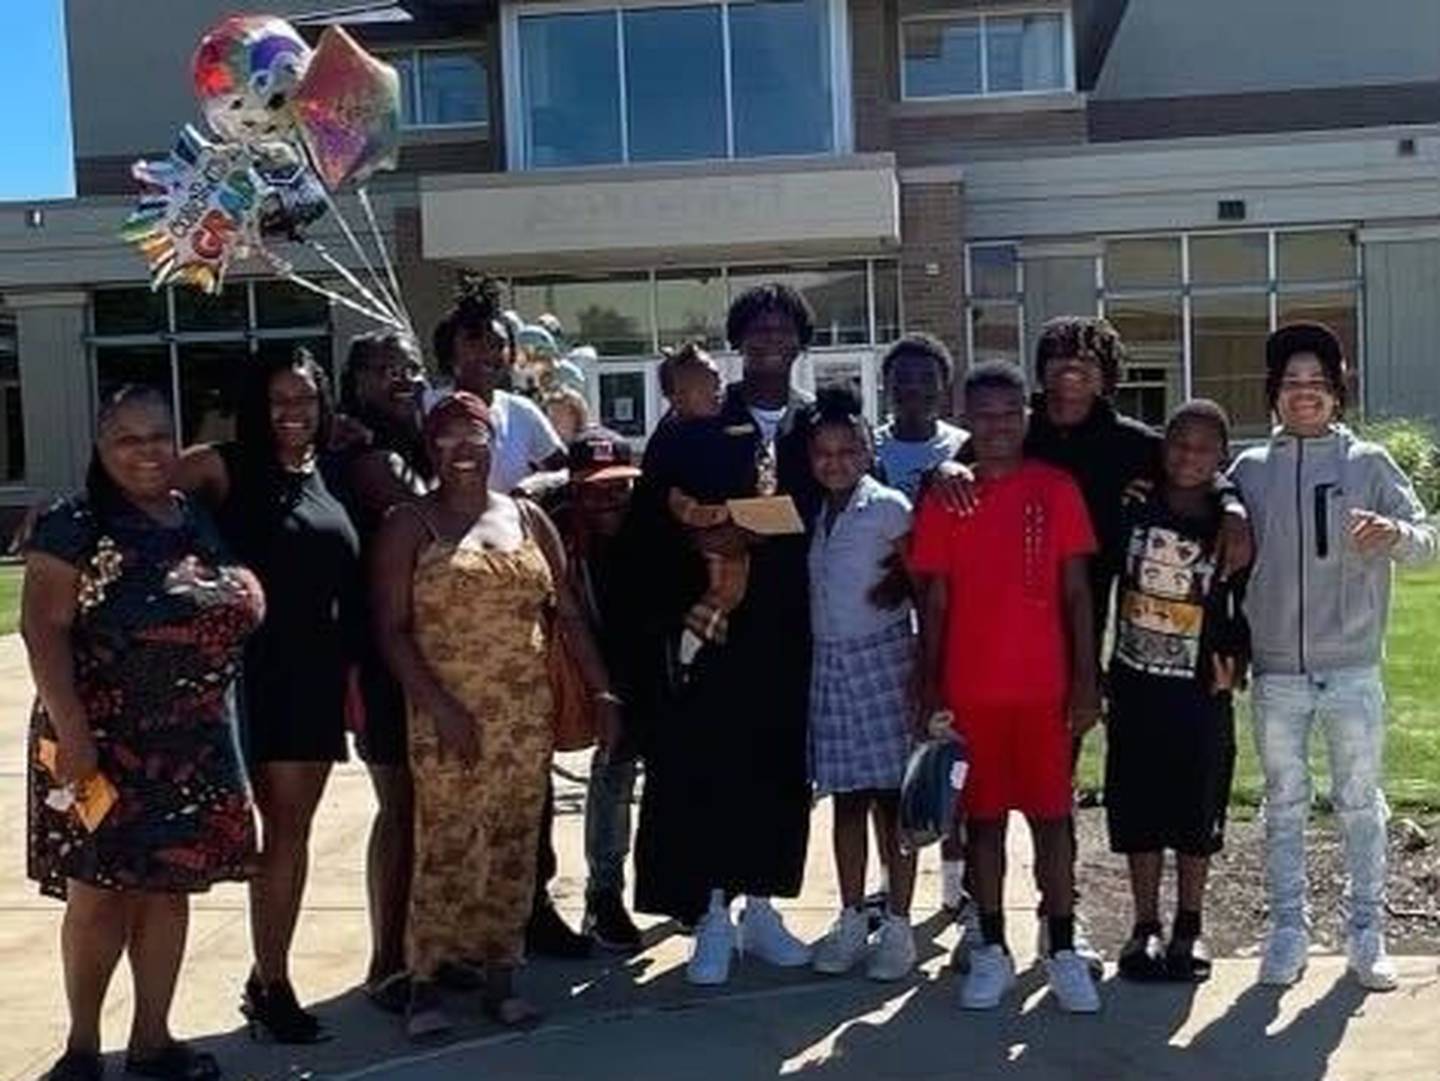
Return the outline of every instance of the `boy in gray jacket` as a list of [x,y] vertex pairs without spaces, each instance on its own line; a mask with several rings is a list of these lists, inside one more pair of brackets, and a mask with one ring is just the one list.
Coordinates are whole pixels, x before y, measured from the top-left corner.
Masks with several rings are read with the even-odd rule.
[[1381,665],[1393,563],[1417,564],[1436,557],[1437,537],[1408,479],[1382,447],[1362,441],[1340,423],[1346,398],[1345,359],[1335,334],[1318,324],[1294,324],[1277,330],[1266,343],[1267,395],[1280,424],[1268,444],[1241,453],[1229,473],[1251,511],[1257,554],[1245,606],[1253,637],[1255,739],[1266,779],[1266,870],[1271,924],[1258,977],[1262,983],[1283,986],[1297,982],[1305,967],[1308,948],[1304,832],[1312,793],[1307,751],[1310,731],[1317,719],[1325,730],[1332,773],[1332,798],[1343,839],[1348,873],[1347,953],[1350,971],[1369,990],[1390,990],[1396,986],[1396,971],[1386,952],[1382,926],[1387,808],[1381,786],[1384,716]]

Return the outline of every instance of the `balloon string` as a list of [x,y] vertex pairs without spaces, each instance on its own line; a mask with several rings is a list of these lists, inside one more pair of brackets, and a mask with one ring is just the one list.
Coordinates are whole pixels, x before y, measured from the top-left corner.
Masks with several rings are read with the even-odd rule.
[[[361,261],[381,297],[385,298],[388,314],[398,315],[398,305],[394,297],[390,295],[388,288],[376,270],[371,259],[359,242],[358,238],[339,208],[331,193],[322,183],[321,187],[328,207],[335,218],[348,242]],[[407,329],[401,324],[397,323],[403,329]]]
[[399,330],[408,332],[408,328],[393,316],[388,313],[368,308],[343,294],[320,285],[302,276],[294,270],[293,266],[267,249],[261,248],[260,255],[280,277],[302,288],[340,304],[363,316]]
[[396,301],[395,310],[397,316],[408,325],[411,325],[411,319],[403,301],[403,295],[391,256],[376,217],[367,187],[362,186],[357,189],[357,194],[365,214],[377,247],[380,253],[387,276]]
[[[316,240],[306,238],[303,243],[329,266],[342,276],[351,287],[367,302],[379,311],[386,311],[386,305],[355,276],[353,272],[331,254],[325,246]],[[396,312],[395,315],[403,321],[409,323],[403,312]]]

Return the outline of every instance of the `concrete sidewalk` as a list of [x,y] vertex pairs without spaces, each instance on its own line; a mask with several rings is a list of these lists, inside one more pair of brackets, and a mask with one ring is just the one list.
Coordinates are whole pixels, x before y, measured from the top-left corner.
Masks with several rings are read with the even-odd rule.
[[[1024,829],[1013,832],[1007,900],[1022,977],[1019,993],[996,1014],[966,1015],[954,1007],[956,985],[945,964],[955,932],[935,916],[938,882],[933,851],[925,854],[915,907],[924,964],[914,980],[896,986],[818,977],[741,961],[726,989],[694,989],[682,980],[688,941],[663,923],[647,927],[648,948],[638,957],[569,964],[535,963],[523,975],[527,993],[549,1013],[545,1026],[522,1037],[503,1033],[482,1017],[473,996],[451,1000],[459,1025],[452,1042],[418,1050],[405,1042],[397,1020],[375,1010],[355,988],[369,958],[362,857],[373,803],[363,769],[353,764],[336,771],[317,819],[311,881],[294,952],[293,972],[302,1000],[313,1003],[337,1037],[326,1045],[296,1048],[255,1044],[245,1035],[236,1006],[250,959],[244,888],[227,885],[195,900],[186,962],[174,1012],[176,1031],[218,1055],[228,1078],[359,1077],[410,1081],[469,1076],[504,1078],[749,1079],[795,1074],[828,1078],[1008,1078],[1050,1081],[1216,1081],[1310,1081],[1429,1081],[1440,1078],[1440,979],[1435,958],[1401,958],[1402,988],[1392,995],[1367,997],[1343,975],[1342,960],[1316,957],[1302,985],[1281,994],[1253,987],[1254,961],[1222,961],[1204,988],[1141,988],[1107,977],[1100,1018],[1067,1017],[1055,1011],[1033,959],[1033,899]],[[23,745],[30,690],[18,638],[0,638],[0,811],[14,825],[0,840],[0,1019],[0,1078],[38,1077],[61,1049],[65,1014],[58,955],[59,904],[40,898],[24,877]],[[783,906],[796,931],[812,939],[824,933],[837,905],[829,850],[828,809],[816,809],[805,894]],[[557,822],[561,875],[554,890],[562,910],[577,920],[583,888],[581,791],[574,781],[560,781]],[[130,1016],[129,976],[121,972],[111,989],[105,1017],[106,1048],[122,1048]],[[585,756],[568,756],[566,770],[584,773]]]

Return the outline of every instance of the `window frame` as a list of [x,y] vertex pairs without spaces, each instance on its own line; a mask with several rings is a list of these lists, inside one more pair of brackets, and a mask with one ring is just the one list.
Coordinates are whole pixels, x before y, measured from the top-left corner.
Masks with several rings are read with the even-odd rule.
[[[737,156],[735,149],[735,121],[730,6],[741,6],[742,0],[530,0],[501,6],[501,42],[506,154],[512,172],[560,172],[579,169],[648,168],[721,161],[768,161],[839,156],[853,152],[853,117],[851,55],[847,0],[819,0],[826,9],[830,87],[830,150],[752,157]],[[721,9],[722,53],[726,124],[725,157],[635,161],[631,160],[628,133],[625,43],[622,15],[626,10],[713,7]],[[524,75],[519,22],[527,16],[607,12],[615,14],[620,135],[620,160],[590,165],[533,166],[524,90]]]
[[[1043,97],[1076,93],[1075,39],[1072,8],[1067,4],[1038,3],[1013,6],[918,13],[898,18],[897,51],[896,61],[902,102],[971,102]],[[1044,89],[992,91],[988,89],[989,73],[987,26],[988,20],[1021,17],[1029,15],[1046,15],[1059,16],[1061,20],[1064,79],[1062,86]],[[980,92],[971,94],[943,94],[927,95],[910,93],[906,76],[906,25],[930,22],[948,22],[971,19],[978,21],[980,37]]]
[[[1351,220],[1326,223],[1289,226],[1255,226],[1226,229],[1216,228],[1101,234],[1093,238],[1100,246],[1095,258],[1097,290],[1096,315],[1103,317],[1114,300],[1178,298],[1181,323],[1181,392],[1185,400],[1194,396],[1195,362],[1194,301],[1195,297],[1265,296],[1270,333],[1279,325],[1279,311],[1283,297],[1348,292],[1355,294],[1355,354],[1349,358],[1356,385],[1355,410],[1362,415],[1365,407],[1365,291],[1363,247],[1358,238],[1360,224]],[[971,364],[975,355],[972,309],[1013,305],[1017,306],[1021,354],[1018,360],[1027,376],[1033,374],[1033,358],[1024,354],[1026,323],[1024,237],[966,241],[962,271],[967,359]],[[1265,236],[1267,252],[1266,280],[1262,283],[1197,285],[1192,282],[1191,243],[1195,238],[1238,235]],[[1105,246],[1109,241],[1160,240],[1178,241],[1180,248],[1180,281],[1172,286],[1110,288],[1105,278]],[[1355,237],[1353,275],[1347,278],[1288,281],[1279,279],[1279,237],[1298,234],[1347,232]],[[1014,298],[973,297],[972,249],[989,247],[1015,247],[1017,255],[1017,292]],[[1237,443],[1258,437],[1241,433],[1236,438]],[[1122,374],[1121,386],[1129,385]],[[1143,379],[1135,385],[1148,385]]]
[[489,64],[484,41],[462,40],[440,44],[422,44],[404,48],[385,50],[379,53],[380,58],[393,65],[393,60],[404,58],[410,61],[411,77],[407,80],[402,76],[402,93],[408,94],[418,114],[423,102],[421,56],[427,53],[469,53],[479,60],[483,72],[482,99],[485,103],[485,120],[446,122],[431,122],[421,119],[406,123],[402,107],[400,129],[402,133],[436,131],[487,131],[491,127],[489,116],[491,108],[490,77]]
[[94,293],[108,290],[130,290],[147,288],[143,283],[108,283],[92,287],[86,307],[86,347],[92,417],[98,413],[100,380],[98,368],[98,351],[104,347],[161,346],[166,348],[170,380],[168,389],[172,410],[177,451],[183,448],[184,423],[180,351],[183,346],[194,344],[245,344],[251,358],[258,356],[260,343],[268,341],[307,341],[324,337],[330,341],[330,353],[316,358],[331,379],[332,393],[338,394],[338,373],[335,362],[335,308],[333,302],[328,302],[328,317],[324,324],[296,324],[284,327],[260,327],[255,284],[284,280],[276,278],[235,278],[227,282],[227,289],[243,288],[246,293],[246,320],[243,328],[217,331],[189,331],[176,329],[176,290],[187,286],[165,286],[165,325],[162,329],[144,332],[108,335],[97,333],[94,321]]

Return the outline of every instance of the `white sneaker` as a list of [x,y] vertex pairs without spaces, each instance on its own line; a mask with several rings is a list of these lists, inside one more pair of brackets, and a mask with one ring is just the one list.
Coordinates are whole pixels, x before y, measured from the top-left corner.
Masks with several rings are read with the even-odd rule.
[[848,972],[859,960],[867,949],[869,918],[863,909],[844,908],[824,938],[815,946],[813,968],[818,973],[830,975],[841,975]]
[[703,986],[722,985],[728,981],[732,957],[735,948],[736,932],[727,908],[716,908],[708,911],[695,927],[692,951],[686,970],[687,983]]
[[739,926],[738,939],[740,951],[779,967],[797,967],[810,964],[812,950],[786,928],[780,916],[767,899],[748,898]]
[[1267,937],[1258,976],[1259,983],[1271,986],[1290,986],[1299,981],[1308,963],[1309,935],[1303,927],[1286,925],[1273,928]]
[[1362,987],[1371,991],[1384,992],[1396,989],[1399,983],[1397,970],[1387,952],[1383,934],[1378,927],[1368,927],[1350,934],[1347,943],[1348,968]]
[[1000,945],[978,945],[970,952],[970,969],[962,984],[960,998],[961,1008],[968,1010],[987,1010],[995,1008],[1015,983],[1015,971],[1013,958]]
[[867,977],[872,980],[887,982],[903,979],[913,971],[917,956],[914,935],[907,917],[888,913],[878,934],[877,941],[867,966]]
[[[1102,954],[1090,941],[1084,923],[1076,913],[1072,939],[1072,950],[1086,965],[1092,980],[1098,981],[1104,977],[1104,962]],[[1038,914],[1037,922],[1036,957],[1047,958],[1051,955],[1048,920],[1043,914]]]
[[1097,1013],[1100,1008],[1099,996],[1087,962],[1075,950],[1063,950],[1046,959],[1045,966],[1050,990],[1061,1010],[1068,1013]]
[[964,865],[962,860],[941,860],[941,884],[942,906],[947,912],[958,913],[967,899],[964,887]]

